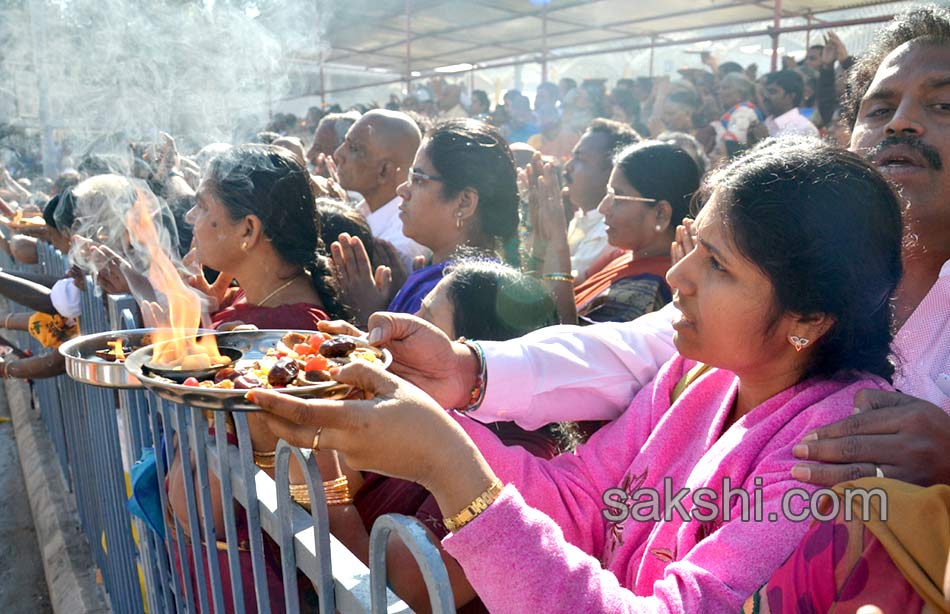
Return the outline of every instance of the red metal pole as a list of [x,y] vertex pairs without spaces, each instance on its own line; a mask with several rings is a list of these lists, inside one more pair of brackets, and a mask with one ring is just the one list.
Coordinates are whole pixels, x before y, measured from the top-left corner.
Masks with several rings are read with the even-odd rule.
[[805,44],[806,54],[811,45],[810,41],[811,27],[810,29],[812,18],[810,14],[806,14],[806,21],[808,28],[806,31],[806,37]]
[[772,73],[778,69],[778,57],[779,35],[781,24],[781,8],[782,0],[774,0],[774,12],[772,38],[772,46],[771,69]]

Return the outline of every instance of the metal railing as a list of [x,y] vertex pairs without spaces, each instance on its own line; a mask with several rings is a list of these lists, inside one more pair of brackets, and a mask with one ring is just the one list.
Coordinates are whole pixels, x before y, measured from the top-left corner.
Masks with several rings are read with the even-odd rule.
[[[386,544],[393,531],[407,544],[422,572],[434,612],[453,612],[454,602],[446,570],[437,549],[418,520],[390,514],[379,519],[371,532],[368,568],[329,532],[328,514],[319,469],[310,454],[281,441],[276,450],[274,479],[254,464],[247,415],[231,413],[236,446],[228,442],[227,413],[212,412],[213,433],[202,409],[167,402],[144,390],[113,390],[80,384],[64,376],[34,381],[35,400],[54,445],[65,482],[75,496],[82,530],[87,537],[113,611],[134,614],[145,612],[270,612],[272,603],[291,613],[317,606],[320,612],[404,612],[410,609],[386,587]],[[156,485],[161,510],[170,510],[165,481],[177,449],[185,485],[185,513],[191,537],[173,515],[165,512],[164,537],[128,511],[128,472],[138,458],[150,448],[155,452]],[[80,320],[82,334],[142,327],[132,296],[101,296],[87,277]],[[312,504],[310,513],[292,501],[289,489],[289,465],[293,456],[303,469]],[[68,266],[64,257],[50,246],[40,247],[38,270],[51,275],[63,276]],[[218,539],[212,512],[212,482],[217,482],[223,509],[223,539]],[[25,333],[16,339],[37,351],[44,351]],[[299,579],[303,580],[309,601],[301,607]],[[7,259],[5,270],[25,270]],[[244,582],[247,564],[254,582]],[[240,543],[243,525],[248,544]]]

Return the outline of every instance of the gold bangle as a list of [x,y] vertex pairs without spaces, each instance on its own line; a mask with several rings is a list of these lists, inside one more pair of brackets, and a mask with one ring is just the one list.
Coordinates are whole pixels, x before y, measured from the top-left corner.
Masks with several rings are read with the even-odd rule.
[[490,486],[470,504],[460,511],[452,516],[443,519],[443,523],[448,531],[453,533],[457,532],[486,509],[495,501],[500,494],[504,485],[497,477]]
[[12,313],[8,313],[5,318],[4,321],[3,328],[5,329],[9,329],[9,321],[10,319],[13,314]]
[[263,452],[253,451],[253,456],[255,465],[262,469],[274,468],[276,463],[275,462],[276,451],[268,452]]
[[550,273],[542,275],[542,279],[548,281],[561,281],[570,283],[574,283],[575,279],[573,275],[565,273]]
[[291,497],[295,502],[305,507],[309,508],[311,501],[309,491],[306,484],[290,484],[289,489]]

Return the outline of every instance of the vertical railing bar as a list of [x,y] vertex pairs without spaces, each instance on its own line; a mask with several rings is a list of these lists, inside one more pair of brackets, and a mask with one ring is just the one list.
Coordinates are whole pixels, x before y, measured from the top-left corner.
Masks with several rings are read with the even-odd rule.
[[269,587],[268,589],[263,537],[263,532],[260,521],[260,511],[257,502],[257,493],[254,477],[257,468],[253,462],[252,445],[246,416],[240,413],[234,413],[233,418],[238,441],[239,455],[247,504],[245,510],[247,518],[253,573],[258,610],[259,614],[269,614],[270,610]]
[[386,554],[390,533],[395,532],[411,552],[421,571],[427,588],[433,614],[447,614],[455,611],[454,599],[447,571],[438,550],[431,540],[423,525],[417,519],[395,514],[386,514],[377,519],[372,528],[370,536],[369,561],[373,614],[384,614],[386,606],[386,589],[387,575]]
[[[183,576],[188,570],[183,565],[181,577],[175,568],[175,553],[177,552],[181,562],[181,551],[175,533],[177,523],[171,511],[165,486],[167,470],[165,459],[173,457],[173,430],[164,428],[167,423],[161,401],[156,396],[146,400],[149,407],[149,419],[151,426],[153,444],[156,451],[156,468],[159,485],[159,496],[164,516],[170,517],[172,526],[165,525],[165,546],[163,550],[166,555],[167,565],[172,581],[171,586],[163,585],[166,592],[166,603],[168,603],[168,590],[174,590],[173,597],[179,610],[187,608],[187,612],[193,612],[193,602],[190,597],[190,589],[183,588],[182,583],[190,587],[190,581]],[[158,418],[162,418],[161,425]]]
[[[198,518],[197,504],[195,497],[193,466],[191,460],[191,451],[192,439],[189,431],[191,427],[190,412],[186,406],[180,405],[174,405],[174,412],[175,429],[178,435],[179,456],[183,472],[187,513],[192,554],[194,559],[194,569],[197,587],[197,595],[200,611],[204,614],[210,613],[206,590],[207,582],[201,548],[201,530]],[[187,562],[182,560],[183,565]]]
[[[195,456],[198,491],[200,497],[198,501],[202,523],[199,529],[204,533],[205,548],[208,564],[208,585],[211,589],[214,612],[225,612],[224,598],[221,583],[221,574],[217,549],[217,538],[212,505],[210,483],[206,453],[207,447],[207,426],[200,408],[189,408],[191,411],[189,432],[195,437],[192,448]],[[223,507],[229,503],[222,501]]]
[[[277,493],[277,514],[280,528],[282,568],[285,586],[285,597],[289,603],[297,603],[296,554],[294,542],[295,528],[293,524],[293,512],[295,505],[292,501],[289,489],[289,473],[290,459],[294,457],[302,468],[311,503],[310,513],[314,529],[318,577],[315,584],[319,599],[320,614],[331,614],[336,611],[335,590],[330,553],[329,525],[328,512],[322,477],[315,459],[312,454],[307,454],[282,440],[277,445],[275,459],[275,482]],[[288,587],[288,575],[292,578],[293,596]]]
[[139,587],[134,541],[132,537],[130,519],[126,506],[126,483],[119,437],[114,391],[107,389],[89,387],[89,393],[94,396],[93,406],[97,421],[98,456],[102,464],[100,475],[101,484],[105,486],[102,501],[106,524],[105,534],[109,551],[107,557],[109,564],[111,580],[116,587],[116,593],[128,612],[140,612],[142,608],[142,597]]
[[243,587],[239,549],[240,545],[237,534],[234,505],[233,487],[231,479],[229,445],[227,434],[227,415],[223,412],[214,412],[215,443],[219,464],[219,470],[218,477],[220,486],[226,537],[229,568],[235,614],[245,614],[245,597]]

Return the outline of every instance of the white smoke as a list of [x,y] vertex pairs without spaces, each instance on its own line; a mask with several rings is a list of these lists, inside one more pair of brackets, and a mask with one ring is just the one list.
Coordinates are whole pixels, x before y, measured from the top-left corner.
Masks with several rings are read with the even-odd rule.
[[58,143],[65,142],[74,157],[89,153],[125,153],[129,140],[157,140],[160,129],[174,134],[185,149],[193,151],[212,141],[240,142],[266,125],[270,106],[287,93],[290,84],[288,56],[318,48],[323,43],[318,24],[328,22],[316,14],[328,4],[287,0],[146,0],[21,0],[0,13],[0,82],[9,84],[0,91],[0,123],[16,121],[36,126],[43,89],[47,92],[49,124]]

